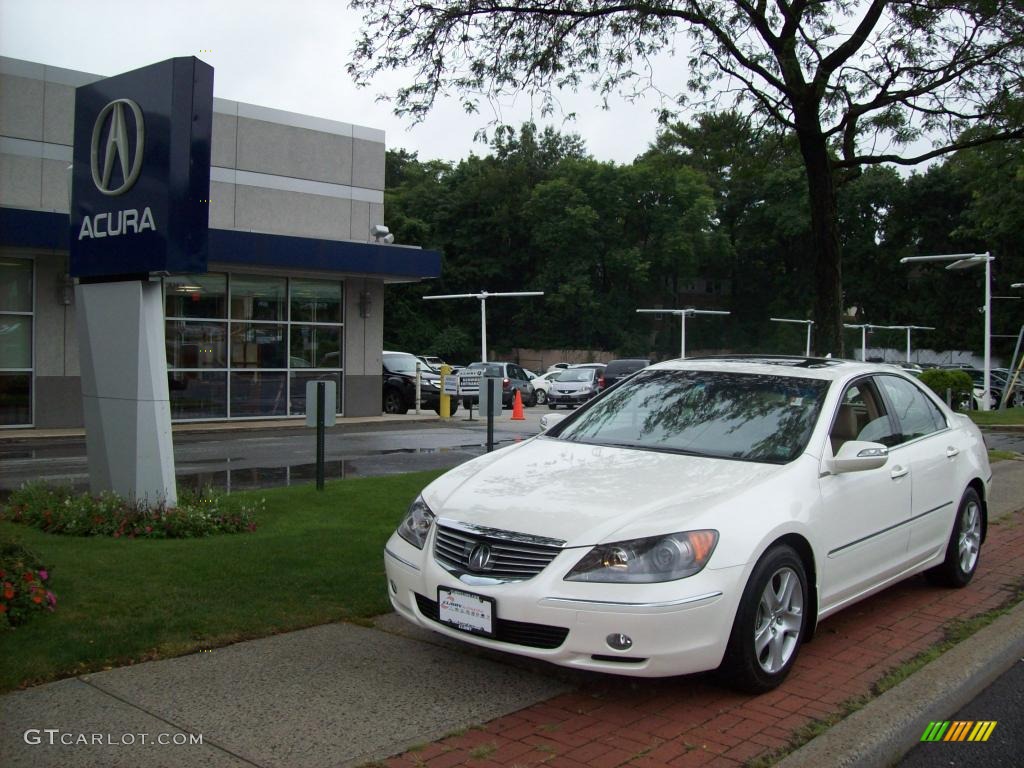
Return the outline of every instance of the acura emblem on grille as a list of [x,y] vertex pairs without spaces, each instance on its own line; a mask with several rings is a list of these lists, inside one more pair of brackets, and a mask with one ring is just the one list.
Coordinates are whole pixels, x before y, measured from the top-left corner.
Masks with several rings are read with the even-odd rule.
[[491,548],[486,544],[479,544],[473,548],[469,558],[469,567],[474,571],[478,572],[488,570],[491,563]]

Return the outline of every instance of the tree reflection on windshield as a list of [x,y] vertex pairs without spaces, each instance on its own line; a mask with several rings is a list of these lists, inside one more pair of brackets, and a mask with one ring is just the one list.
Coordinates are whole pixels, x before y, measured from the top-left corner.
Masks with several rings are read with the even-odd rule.
[[824,380],[759,374],[661,370],[639,374],[610,393],[552,435],[570,441],[774,463],[785,463],[796,458],[804,449],[816,422],[829,382]]

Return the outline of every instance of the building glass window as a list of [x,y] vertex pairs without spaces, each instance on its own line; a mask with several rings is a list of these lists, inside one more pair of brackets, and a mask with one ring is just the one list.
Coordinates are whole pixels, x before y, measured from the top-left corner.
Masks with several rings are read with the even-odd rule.
[[33,299],[34,265],[31,259],[4,256],[0,258],[0,426],[28,426],[32,424],[33,353],[33,340],[34,304]]
[[305,383],[309,380],[334,380],[338,386],[337,412],[341,412],[343,378],[343,282],[335,280],[291,279],[254,275],[210,274],[169,277],[165,279],[166,339],[172,418],[182,420],[279,417],[305,414]]

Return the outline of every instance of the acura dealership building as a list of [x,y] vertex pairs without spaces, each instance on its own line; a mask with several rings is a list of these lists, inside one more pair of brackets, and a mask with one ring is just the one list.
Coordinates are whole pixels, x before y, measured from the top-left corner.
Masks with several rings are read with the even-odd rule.
[[[172,419],[178,421],[279,418],[305,414],[305,382],[325,379],[337,382],[336,411],[345,417],[381,414],[381,359],[385,284],[439,277],[439,253],[377,241],[372,232],[384,222],[385,136],[380,130],[215,98],[212,129],[207,272],[149,275],[163,290],[167,365]],[[69,269],[70,237],[98,238],[147,227],[144,216],[87,219],[89,232],[70,232],[69,188],[74,139],[75,88],[101,79],[95,75],[0,57],[0,427],[79,427],[83,422],[74,282]]]

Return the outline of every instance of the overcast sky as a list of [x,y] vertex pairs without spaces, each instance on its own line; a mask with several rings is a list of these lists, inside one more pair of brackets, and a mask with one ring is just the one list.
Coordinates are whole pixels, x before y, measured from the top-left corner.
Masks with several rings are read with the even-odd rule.
[[[487,147],[473,141],[474,132],[487,126],[493,114],[466,115],[454,100],[440,103],[423,123],[413,127],[407,118],[395,118],[387,104],[375,102],[376,95],[400,85],[403,78],[392,73],[365,89],[356,89],[345,71],[361,19],[341,0],[0,0],[0,55],[109,76],[177,56],[195,55],[215,68],[215,96],[386,130],[388,148],[417,151],[421,159],[460,159],[473,152],[486,155]],[[597,96],[586,91],[564,96],[564,112],[576,112],[576,121],[563,125],[558,117],[553,124],[561,130],[579,133],[596,159],[627,163],[645,150],[656,134],[655,100],[640,105],[616,100],[608,111],[599,109]],[[532,116],[541,126],[545,123],[525,95],[501,107],[501,121],[517,126]]]

